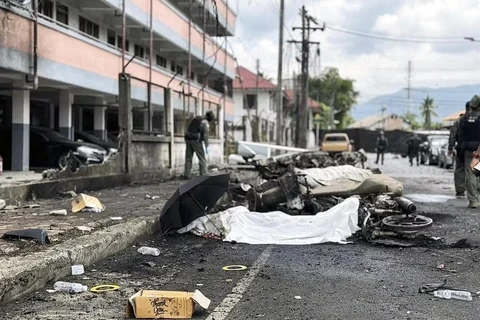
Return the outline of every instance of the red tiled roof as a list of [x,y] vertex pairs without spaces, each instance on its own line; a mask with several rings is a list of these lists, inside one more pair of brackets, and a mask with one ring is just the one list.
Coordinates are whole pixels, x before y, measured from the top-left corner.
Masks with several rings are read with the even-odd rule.
[[[323,109],[321,104],[317,101],[314,100],[310,98],[308,98],[308,107],[312,109]],[[290,102],[291,103],[293,102],[295,97],[295,93],[294,90],[288,89],[289,90],[284,90],[284,94],[286,97]]]
[[[233,89],[242,89],[242,85],[240,81],[240,76],[243,81],[243,89],[256,89],[256,85],[257,75],[254,73],[243,67],[238,67],[236,70],[236,77],[233,83]],[[275,90],[277,86],[270,81],[262,77],[259,77],[259,84],[258,86],[260,90]]]

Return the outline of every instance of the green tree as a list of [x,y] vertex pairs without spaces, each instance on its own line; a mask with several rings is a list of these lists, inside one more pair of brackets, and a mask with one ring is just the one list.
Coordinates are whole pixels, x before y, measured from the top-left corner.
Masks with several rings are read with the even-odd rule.
[[433,99],[428,96],[424,99],[424,100],[420,108],[422,117],[424,121],[424,128],[428,130],[432,130],[432,117],[436,117],[438,116],[435,110],[437,107],[435,104]]
[[405,121],[409,124],[410,124],[412,130],[417,130],[421,128],[421,125],[418,120],[418,115],[415,113],[411,112],[407,112],[404,117]]
[[332,68],[320,77],[309,79],[309,96],[313,99],[329,106],[333,109],[328,112],[324,112],[322,116],[326,118],[326,124],[332,124],[332,111],[333,113],[333,120],[335,120],[332,128],[337,128],[342,129],[346,127],[354,121],[351,115],[352,107],[356,104],[359,92],[355,90],[354,84],[354,80],[341,78],[338,69]]

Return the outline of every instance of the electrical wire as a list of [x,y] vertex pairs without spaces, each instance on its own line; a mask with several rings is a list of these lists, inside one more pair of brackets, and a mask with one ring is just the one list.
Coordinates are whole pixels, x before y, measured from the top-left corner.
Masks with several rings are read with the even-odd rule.
[[405,38],[389,36],[384,35],[380,34],[371,33],[355,30],[349,29],[328,24],[326,22],[322,22],[325,23],[325,28],[334,31],[351,35],[367,38],[390,41],[398,42],[421,43],[442,43],[449,44],[460,43],[464,43],[467,41],[462,37],[454,37],[432,38]]

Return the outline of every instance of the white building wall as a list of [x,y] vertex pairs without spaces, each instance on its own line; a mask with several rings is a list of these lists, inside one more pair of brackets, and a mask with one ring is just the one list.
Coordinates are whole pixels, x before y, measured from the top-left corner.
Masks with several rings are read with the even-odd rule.
[[[269,91],[261,90],[259,93],[258,105],[259,103],[258,116],[260,119],[260,138],[262,138],[261,120],[266,120],[268,123],[268,128],[266,137],[266,141],[261,141],[264,142],[274,142],[276,137],[276,119],[274,91]],[[233,125],[237,127],[242,126],[243,122],[243,117],[247,117],[248,113],[247,109],[244,109],[244,99],[242,90],[234,89],[233,94],[233,98],[235,105],[235,109],[233,121]],[[249,121],[247,119],[246,124],[246,141],[252,141],[252,129]],[[242,130],[236,130],[233,134],[235,142],[244,140],[244,134]],[[257,111],[251,108],[250,113],[252,118],[257,115]],[[274,133],[273,141],[271,141],[269,131],[272,128]],[[245,94],[255,94],[255,91],[248,90],[250,91],[245,91]]]

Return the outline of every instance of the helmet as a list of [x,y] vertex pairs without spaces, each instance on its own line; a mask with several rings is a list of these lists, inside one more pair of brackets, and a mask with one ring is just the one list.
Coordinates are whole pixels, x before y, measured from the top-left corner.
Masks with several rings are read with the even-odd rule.
[[470,102],[470,108],[473,110],[478,110],[480,107],[480,97],[477,95],[473,96],[473,97]]

